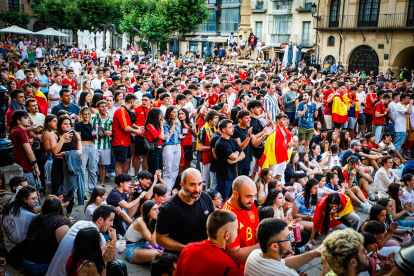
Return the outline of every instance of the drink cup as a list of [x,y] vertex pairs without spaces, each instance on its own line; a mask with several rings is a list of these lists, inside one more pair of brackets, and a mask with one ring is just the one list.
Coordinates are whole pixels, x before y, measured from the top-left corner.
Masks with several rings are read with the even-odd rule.
[[117,241],[117,249],[119,254],[124,254],[126,250],[126,241],[124,240],[119,240],[121,241]]

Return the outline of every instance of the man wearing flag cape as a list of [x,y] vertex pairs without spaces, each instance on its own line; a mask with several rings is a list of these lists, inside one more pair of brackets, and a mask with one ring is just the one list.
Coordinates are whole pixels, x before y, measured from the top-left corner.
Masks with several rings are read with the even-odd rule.
[[287,163],[289,159],[289,149],[296,146],[297,142],[293,142],[291,134],[287,127],[288,116],[284,112],[276,114],[276,120],[277,124],[275,128],[275,132],[273,133],[267,138],[263,155],[259,161],[258,164],[262,169],[266,168],[270,168],[273,172],[273,176],[278,180],[280,179],[286,168]]

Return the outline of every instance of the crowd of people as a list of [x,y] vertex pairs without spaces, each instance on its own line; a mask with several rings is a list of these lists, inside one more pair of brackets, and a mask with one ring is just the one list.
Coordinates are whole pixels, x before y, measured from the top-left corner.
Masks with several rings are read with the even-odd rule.
[[[1,83],[7,90],[7,134],[13,144],[14,162],[22,167],[23,175],[6,182],[2,172],[0,179],[2,192],[1,217],[0,246],[7,254],[7,262],[16,267],[24,267],[30,275],[115,275],[126,268],[123,262],[115,259],[117,250],[123,253],[126,261],[135,264],[151,263],[151,275],[304,275],[300,268],[315,258],[322,257],[322,275],[403,275],[403,269],[394,268],[402,247],[410,244],[414,225],[414,162],[408,162],[414,153],[413,79],[406,69],[396,78],[392,72],[366,75],[333,68],[321,71],[303,61],[297,71],[277,60],[266,60],[260,68],[251,68],[217,59],[210,63],[200,57],[175,58],[166,53],[153,61],[137,48],[96,51],[54,44],[50,49],[26,38],[1,49],[6,55],[1,62]],[[24,49],[29,44],[29,51],[36,45],[38,56],[16,55],[13,49]],[[76,221],[72,212],[75,205],[81,206],[85,219]],[[245,44],[255,51],[257,44],[254,35]],[[367,221],[361,220],[356,210],[369,214]],[[114,188],[106,189],[110,179],[116,184]],[[318,248],[316,240],[324,241]]]

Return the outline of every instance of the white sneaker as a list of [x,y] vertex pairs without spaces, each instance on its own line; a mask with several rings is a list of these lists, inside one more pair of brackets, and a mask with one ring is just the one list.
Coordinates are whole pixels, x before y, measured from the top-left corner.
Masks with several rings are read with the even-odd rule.
[[366,203],[362,203],[361,205],[362,209],[362,212],[369,214],[370,213],[371,205]]

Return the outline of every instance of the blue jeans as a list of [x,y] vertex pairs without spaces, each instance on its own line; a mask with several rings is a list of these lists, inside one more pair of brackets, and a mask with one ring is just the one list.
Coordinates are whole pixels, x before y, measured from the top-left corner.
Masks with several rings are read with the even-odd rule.
[[398,229],[408,229],[408,230],[413,228],[414,226],[414,220],[403,220],[397,219],[396,221],[398,224]]
[[162,148],[156,148],[156,150],[152,151],[149,150],[147,154],[147,158],[148,170],[154,177],[156,170],[161,169],[163,168],[162,157]]
[[97,151],[94,144],[90,145],[82,145],[82,163],[84,174],[86,180],[86,167],[88,167],[88,193],[91,194],[96,185],[97,181],[97,164],[96,151]]
[[216,192],[217,190],[221,195],[223,199],[223,200],[227,200],[228,199],[226,198],[231,196],[232,184],[235,179],[235,178],[226,180],[217,178]]
[[41,264],[39,264],[33,263],[23,259],[23,264],[26,269],[26,270],[30,272],[30,275],[37,276],[43,276],[46,274],[48,269],[50,265],[49,263]]
[[406,138],[408,134],[407,132],[396,132],[396,136],[394,145],[395,145],[396,150],[402,154],[402,146],[405,141]]
[[389,132],[391,135],[395,135],[395,124],[389,121],[388,124]]

